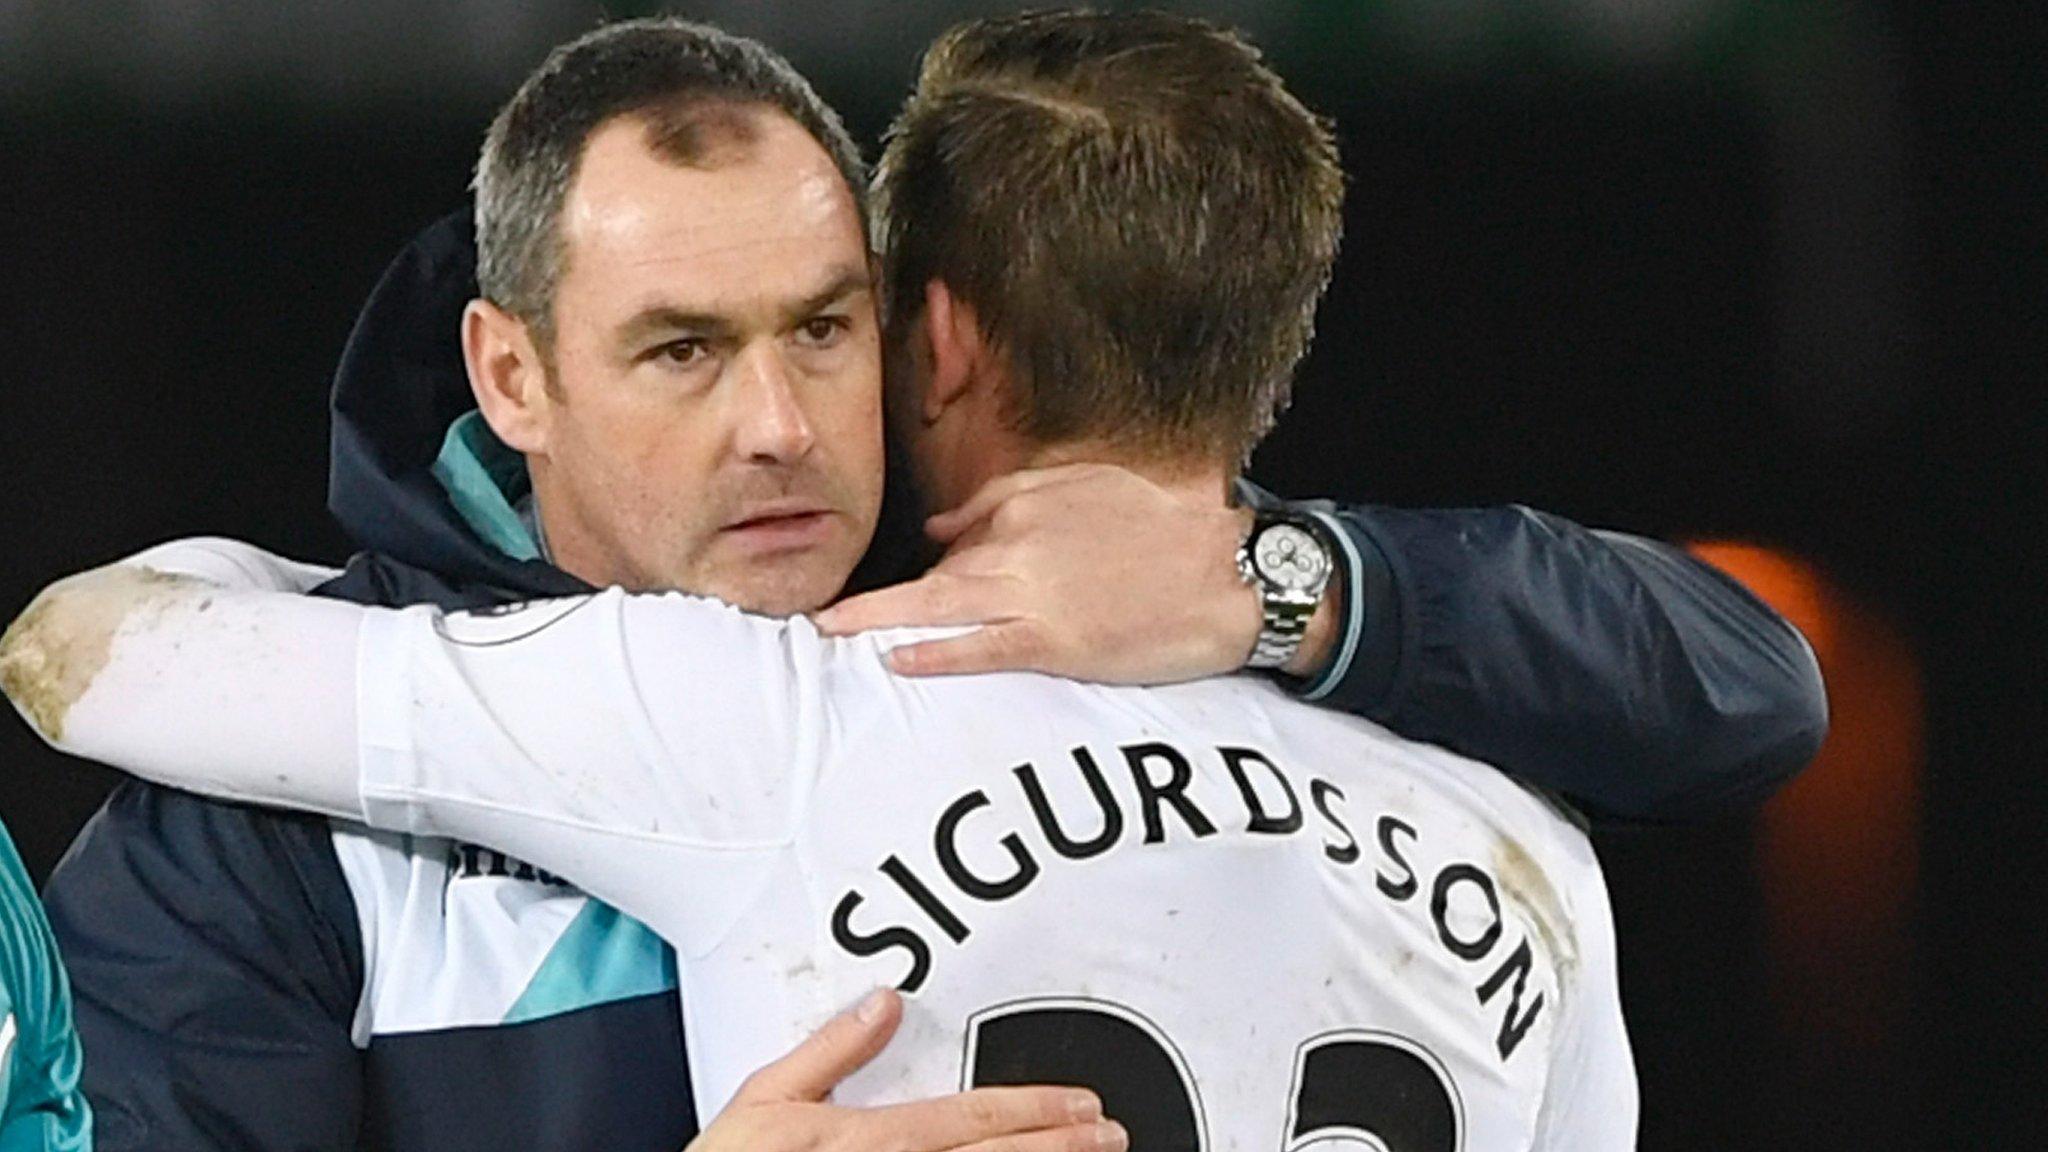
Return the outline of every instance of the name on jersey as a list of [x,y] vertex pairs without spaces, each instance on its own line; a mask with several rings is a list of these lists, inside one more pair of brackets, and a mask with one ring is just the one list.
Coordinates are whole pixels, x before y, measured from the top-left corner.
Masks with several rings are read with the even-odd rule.
[[[966,827],[971,816],[995,803],[986,789],[973,789],[954,799],[936,819],[932,841],[939,874],[923,874],[893,853],[879,865],[876,885],[849,889],[834,906],[830,931],[837,945],[856,959],[898,952],[909,968],[896,987],[913,995],[931,976],[936,936],[958,948],[973,936],[976,905],[997,905],[1029,891],[1047,860],[1088,861],[1120,848],[1138,850],[1184,836],[1198,841],[1218,834],[1219,823],[1256,837],[1321,836],[1324,861],[1332,868],[1371,868],[1379,895],[1430,919],[1438,945],[1473,970],[1476,1005],[1498,1014],[1496,1049],[1503,1062],[1513,1055],[1542,1013],[1546,997],[1528,992],[1536,957],[1530,941],[1503,913],[1499,881],[1476,863],[1451,861],[1428,876],[1410,861],[1421,835],[1415,826],[1392,813],[1375,816],[1370,850],[1360,842],[1338,784],[1308,775],[1303,788],[1267,756],[1248,747],[1214,747],[1235,787],[1233,811],[1206,810],[1188,791],[1196,773],[1188,753],[1156,740],[1125,745],[1100,758],[1087,747],[1073,747],[1067,759],[1094,799],[1093,815],[1056,812],[1039,766],[1021,763],[1011,773],[1034,818],[1026,828]],[[859,914],[873,891],[900,891],[917,913],[876,927],[874,914]],[[962,840],[984,844],[992,835],[1009,863],[999,876],[976,871],[963,859]],[[1111,785],[1103,761],[1118,765],[1134,785],[1129,795]],[[1100,829],[1085,837],[1072,832],[1077,827]]]

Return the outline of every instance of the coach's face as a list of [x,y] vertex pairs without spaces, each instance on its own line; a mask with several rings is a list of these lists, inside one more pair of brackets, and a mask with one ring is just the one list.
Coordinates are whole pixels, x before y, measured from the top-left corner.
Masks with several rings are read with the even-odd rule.
[[883,471],[879,339],[866,245],[857,205],[831,157],[800,126],[777,111],[743,111],[745,132],[715,128],[695,163],[685,165],[652,149],[641,121],[621,118],[592,134],[561,215],[565,268],[555,295],[552,367],[541,357],[541,389],[529,403],[486,415],[506,442],[526,453],[551,553],[560,566],[594,583],[689,590],[776,615],[812,610],[835,597],[870,539],[878,513]]

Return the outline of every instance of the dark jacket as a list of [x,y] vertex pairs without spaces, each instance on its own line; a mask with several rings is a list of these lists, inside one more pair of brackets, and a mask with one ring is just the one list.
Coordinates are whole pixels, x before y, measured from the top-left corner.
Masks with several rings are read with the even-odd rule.
[[[256,810],[128,783],[105,804],[52,877],[46,902],[72,972],[101,1149],[344,1149],[677,1152],[694,1133],[671,957],[645,929],[517,861],[467,845],[372,833],[318,819]],[[1598,815],[1676,820],[1762,796],[1810,759],[1826,727],[1817,669],[1801,637],[1731,582],[1666,546],[1587,530],[1526,508],[1415,511],[1318,506],[1340,530],[1354,605],[1342,658],[1307,694],[1486,760]],[[367,304],[336,375],[330,509],[364,550],[324,593],[366,603],[474,606],[584,590],[582,582],[538,560],[515,560],[487,542],[433,472],[447,429],[471,406],[454,333],[475,282],[466,215],[432,227],[397,259]],[[862,572],[867,583],[893,575],[886,545]]]

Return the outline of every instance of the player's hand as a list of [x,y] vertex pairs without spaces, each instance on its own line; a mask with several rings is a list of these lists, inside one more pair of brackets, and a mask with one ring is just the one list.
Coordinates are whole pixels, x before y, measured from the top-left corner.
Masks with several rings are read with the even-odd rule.
[[829,1023],[785,1057],[752,1075],[717,1118],[687,1147],[689,1152],[1123,1152],[1129,1142],[1123,1128],[1102,1118],[1099,1098],[1084,1089],[1055,1087],[986,1088],[937,1099],[873,1109],[843,1108],[824,1103],[835,1086],[880,1053],[901,1022],[902,1000],[893,992],[879,991]]
[[[1258,596],[1239,577],[1235,555],[1251,521],[1249,512],[1223,506],[1196,506],[1126,469],[1089,463],[1018,472],[991,481],[965,503],[928,521],[927,532],[950,549],[940,563],[920,579],[844,600],[815,617],[818,627],[836,635],[896,626],[982,625],[975,633],[896,648],[890,661],[897,672],[914,675],[1030,670],[1103,683],[1169,683],[1236,671],[1246,662],[1262,625]],[[1304,647],[1307,667],[1326,655],[1335,612],[1325,610]]]

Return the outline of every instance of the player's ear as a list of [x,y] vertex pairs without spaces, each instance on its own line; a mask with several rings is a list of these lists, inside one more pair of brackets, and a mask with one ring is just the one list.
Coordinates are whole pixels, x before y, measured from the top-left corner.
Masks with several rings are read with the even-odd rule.
[[467,376],[483,417],[502,443],[524,454],[544,453],[547,408],[549,401],[546,364],[526,323],[485,299],[474,299],[465,308],[462,323],[462,346]]
[[959,298],[941,280],[933,279],[925,286],[925,305],[921,319],[930,355],[930,372],[922,396],[922,417],[931,424],[981,382],[986,343],[973,305]]

